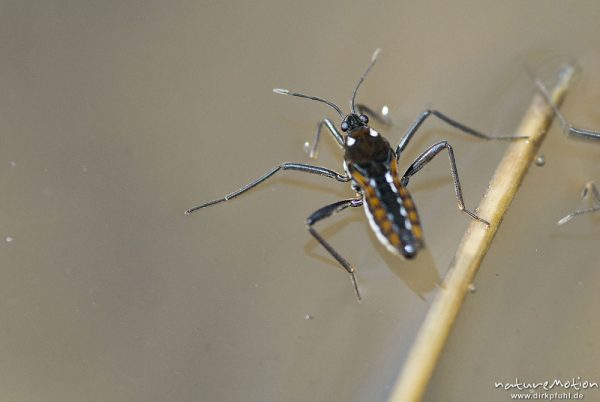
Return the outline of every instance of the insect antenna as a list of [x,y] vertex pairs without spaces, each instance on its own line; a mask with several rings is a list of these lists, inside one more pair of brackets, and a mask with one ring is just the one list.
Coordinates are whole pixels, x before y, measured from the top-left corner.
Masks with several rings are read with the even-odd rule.
[[340,108],[334,103],[318,97],[305,95],[300,93],[291,92],[286,89],[275,88],[273,91],[274,93],[293,96],[300,97],[317,101],[324,103],[335,109],[342,119],[344,118],[344,115]]
[[371,61],[369,65],[359,80],[353,91],[352,97],[350,103],[352,113],[356,113],[355,102],[356,95],[358,90],[360,86],[363,82],[369,72],[374,65],[376,61],[378,56],[382,49],[378,48],[379,49],[376,49],[372,56]]

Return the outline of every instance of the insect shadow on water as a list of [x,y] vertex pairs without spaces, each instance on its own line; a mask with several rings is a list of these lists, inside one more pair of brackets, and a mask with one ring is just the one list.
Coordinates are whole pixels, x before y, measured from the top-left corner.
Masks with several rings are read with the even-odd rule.
[[[551,97],[546,88],[540,79],[535,78],[534,80],[535,84],[542,95],[552,108],[554,113],[557,117],[564,133],[575,138],[581,138],[589,140],[595,140],[600,141],[600,131],[596,131],[587,129],[583,129],[575,127],[568,122],[562,113],[552,100]],[[593,181],[587,182],[582,190],[581,195],[584,199],[590,196],[592,201],[593,207],[575,211],[561,218],[557,223],[558,225],[562,225],[568,222],[577,216],[600,211],[600,194],[596,186]]]
[[380,122],[389,124],[390,120],[385,115],[376,113],[366,106],[354,103],[358,90],[377,60],[380,49],[376,49],[370,63],[354,88],[350,101],[350,113],[345,115],[339,106],[323,98],[292,92],[286,89],[273,89],[275,93],[314,100],[326,104],[336,111],[341,119],[340,132],[329,118],[324,118],[319,122],[312,146],[304,144],[311,158],[316,156],[322,128],[325,127],[344,152],[343,174],[327,168],[308,164],[285,162],[273,168],[257,179],[227,195],[186,210],[187,215],[204,208],[230,200],[261,184],[280,171],[292,170],[319,175],[345,183],[349,182],[356,193],[355,197],[330,204],[319,209],[309,216],[305,222],[309,232],[319,243],[349,274],[356,297],[360,301],[361,297],[357,281],[355,268],[315,230],[314,225],[318,222],[350,207],[363,207],[371,227],[380,242],[392,253],[408,259],[413,259],[424,246],[423,232],[415,205],[407,189],[410,179],[437,155],[446,150],[448,154],[452,179],[459,210],[482,224],[489,226],[488,222],[466,207],[464,201],[453,149],[447,141],[440,141],[430,146],[415,159],[401,177],[398,165],[400,156],[423,123],[429,116],[434,116],[453,127],[465,133],[484,140],[502,140],[527,139],[527,137],[508,136],[492,137],[464,125],[434,109],[428,109],[421,113],[401,138],[397,147],[393,149],[387,139],[369,126],[369,115]]

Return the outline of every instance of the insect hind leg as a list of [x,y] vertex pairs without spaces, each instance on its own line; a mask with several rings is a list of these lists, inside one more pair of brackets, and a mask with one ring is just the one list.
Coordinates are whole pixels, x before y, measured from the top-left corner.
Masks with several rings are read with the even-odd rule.
[[312,226],[319,221],[329,217],[350,207],[357,207],[362,206],[363,202],[362,198],[355,198],[336,202],[321,208],[309,216],[306,220],[306,225],[309,232],[334,259],[350,274],[352,283],[357,299],[361,301],[361,297],[356,278],[355,271],[351,264],[328,243]]

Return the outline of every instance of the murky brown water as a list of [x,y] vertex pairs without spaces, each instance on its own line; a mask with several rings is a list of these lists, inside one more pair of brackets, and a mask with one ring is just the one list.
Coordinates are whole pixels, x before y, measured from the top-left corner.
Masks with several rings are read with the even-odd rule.
[[[534,91],[522,63],[529,62],[540,74],[565,60],[578,60],[582,75],[568,97],[563,112],[578,125],[600,128],[600,58],[597,23],[600,13],[598,2],[396,2],[364,3],[282,2],[0,1],[0,222],[2,245],[0,279],[0,401],[384,401],[469,221],[456,208],[446,157],[438,158],[412,180],[410,187],[421,214],[428,247],[415,261],[405,262],[389,254],[370,231],[361,210],[349,211],[317,227],[358,269],[364,303],[357,304],[348,278],[307,234],[303,221],[314,209],[352,195],[348,185],[288,172],[244,197],[185,218],[182,210],[229,192],[283,161],[310,162],[302,148],[320,118],[334,115],[322,104],[272,94],[272,87],[284,87],[325,97],[346,106],[353,87],[377,47],[384,48],[379,61],[359,93],[359,100],[376,108],[388,104],[397,127],[380,129],[394,143],[423,108],[435,107],[465,123],[498,136],[514,130]],[[600,216],[581,217],[560,228],[554,224],[561,216],[584,205],[577,194],[587,179],[600,180],[600,145],[567,140],[555,126],[543,147],[545,166],[531,169],[476,280],[477,291],[468,298],[426,396],[425,401],[508,401],[509,392],[495,389],[494,381],[539,381],[578,376],[600,382],[598,305]],[[429,144],[445,137],[454,145],[467,206],[476,207],[506,144],[474,141],[436,121],[430,121],[412,144],[402,162],[403,168]],[[330,138],[324,138],[318,164],[341,170],[341,153]],[[600,400],[600,389],[586,392],[586,400]]]

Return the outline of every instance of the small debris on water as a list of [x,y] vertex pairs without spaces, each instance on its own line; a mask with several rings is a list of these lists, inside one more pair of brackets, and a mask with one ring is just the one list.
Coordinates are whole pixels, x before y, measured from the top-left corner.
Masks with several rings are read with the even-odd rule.
[[314,318],[314,316],[309,314],[306,314],[304,318],[307,320],[313,320]]
[[476,286],[473,284],[469,284],[468,289],[470,293],[475,293],[477,290]]
[[14,238],[13,240],[13,237],[9,236],[6,236],[5,239],[5,241],[9,243],[12,242],[13,242]]
[[544,166],[545,164],[545,156],[543,155],[538,155],[535,159],[535,164],[538,166]]
[[311,147],[309,142],[307,141],[306,141],[303,146],[303,148],[306,153],[310,153]]

